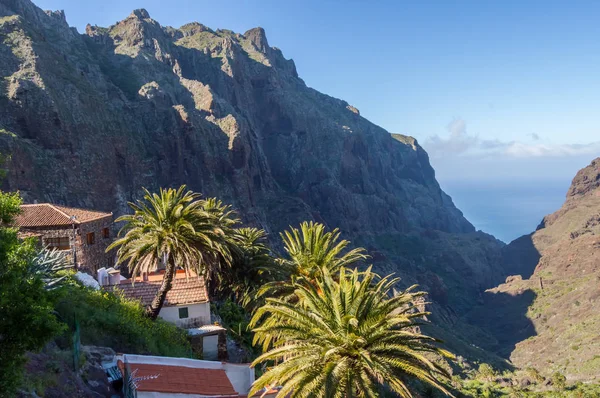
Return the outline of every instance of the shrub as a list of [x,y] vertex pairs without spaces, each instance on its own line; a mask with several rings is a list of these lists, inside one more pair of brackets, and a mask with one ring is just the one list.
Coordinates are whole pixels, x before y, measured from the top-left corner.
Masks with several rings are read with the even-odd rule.
[[566,378],[563,374],[559,372],[555,372],[552,376],[552,383],[557,389],[562,390],[566,387]]
[[536,383],[542,383],[544,380],[544,378],[536,368],[532,367],[528,367],[525,369],[525,373]]
[[[60,317],[65,322],[74,330],[75,321],[79,321],[82,344],[111,347],[118,352],[180,357],[191,357],[191,348],[185,332],[174,325],[160,319],[153,321],[144,315],[144,310],[139,302],[102,290],[97,291],[74,283],[58,291],[56,310]],[[65,342],[70,342],[70,337],[66,335],[62,338],[69,338]]]
[[53,304],[50,295],[45,288],[44,281],[34,271],[31,265],[37,253],[35,246],[31,241],[24,242],[18,239],[16,230],[8,227],[18,213],[21,200],[18,194],[0,192],[0,396],[12,396],[21,381],[26,360],[25,352],[39,350],[58,333],[62,331],[62,326],[52,313]]
[[486,363],[482,363],[479,367],[477,373],[478,373],[477,377],[483,380],[488,381],[492,381],[497,376],[497,372],[488,364]]
[[258,349],[252,345],[253,333],[248,329],[249,319],[248,313],[239,305],[231,299],[228,299],[212,306],[211,310],[219,315],[223,324],[222,326],[226,328],[230,337],[240,344],[254,355],[258,353]]

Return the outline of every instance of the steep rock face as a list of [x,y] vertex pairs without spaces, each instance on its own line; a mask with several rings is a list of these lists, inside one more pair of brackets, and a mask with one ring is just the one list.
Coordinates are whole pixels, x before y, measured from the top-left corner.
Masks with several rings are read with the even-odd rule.
[[[24,0],[2,0],[2,30],[3,36],[1,68],[3,77],[2,128],[18,136],[3,142],[19,153],[11,166],[10,187],[20,189],[27,199],[46,199],[123,212],[124,199],[131,200],[141,185],[151,188],[187,182],[191,187],[208,194],[219,194],[242,210],[255,209],[269,225],[318,217],[349,232],[368,231],[401,231],[420,227],[452,232],[466,232],[474,230],[439,187],[425,152],[416,144],[394,139],[391,135],[346,108],[349,104],[309,89],[297,75],[293,62],[285,59],[280,50],[270,47],[262,28],[253,29],[242,35],[227,31],[213,31],[199,24],[189,24],[179,29],[164,28],[143,10],[137,10],[124,20],[108,28],[88,27],[83,37],[67,26],[63,13],[43,13]],[[34,170],[33,163],[43,161],[47,167]],[[267,215],[261,209],[267,202],[271,208]]]
[[240,34],[225,30],[214,30],[195,22],[177,28],[162,26],[141,9],[109,28],[88,25],[83,36],[68,26],[62,12],[43,12],[27,0],[0,0],[0,135],[0,152],[12,154],[4,189],[20,190],[26,200],[49,201],[122,213],[128,210],[126,202],[138,198],[141,187],[178,186],[184,182],[192,189],[233,204],[247,223],[264,227],[275,241],[279,231],[310,218],[341,229],[353,242],[366,246],[373,254],[375,266],[382,272],[400,272],[406,284],[419,283],[435,297],[437,317],[454,327],[459,313],[472,306],[484,289],[499,283],[506,275],[499,263],[501,242],[474,229],[439,186],[426,153],[412,137],[391,134],[360,116],[357,108],[310,88],[300,79],[293,61],[285,59],[280,49],[270,46],[262,27]]
[[513,241],[504,248],[504,260],[510,262],[508,268],[524,276],[509,277],[504,284],[486,292],[486,306],[474,312],[472,320],[490,330],[498,339],[497,346],[487,346],[509,357],[519,367],[533,366],[549,374],[554,371],[561,371],[573,380],[597,380],[600,375],[600,341],[597,334],[600,329],[600,314],[598,307],[600,300],[600,157],[577,173],[567,193],[565,202],[559,211],[545,217],[536,232]]

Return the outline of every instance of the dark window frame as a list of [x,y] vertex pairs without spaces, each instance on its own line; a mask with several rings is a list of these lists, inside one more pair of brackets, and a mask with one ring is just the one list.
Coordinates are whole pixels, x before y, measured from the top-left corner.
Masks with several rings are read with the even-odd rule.
[[106,227],[102,229],[102,237],[105,239],[110,238],[110,229],[107,227]]
[[[180,307],[182,308],[178,308],[179,312],[179,319],[185,319],[189,318],[189,307]],[[182,314],[184,315],[186,316],[182,316]]]
[[94,232],[90,232],[86,234],[87,243],[88,245],[92,245],[95,244],[95,234]]
[[49,249],[66,250],[70,250],[71,248],[71,242],[69,237],[47,237],[49,238],[44,238],[44,245]]

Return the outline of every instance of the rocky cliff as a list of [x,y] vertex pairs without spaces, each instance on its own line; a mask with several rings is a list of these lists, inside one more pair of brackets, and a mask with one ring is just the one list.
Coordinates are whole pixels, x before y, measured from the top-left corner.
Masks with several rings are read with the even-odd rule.
[[563,372],[572,380],[598,380],[600,376],[600,314],[598,307],[600,300],[600,157],[585,168],[579,171],[573,180],[561,209],[545,217],[535,232],[514,241],[504,248],[504,259],[508,268],[518,275],[508,277],[505,283],[485,293],[486,305],[473,313],[470,320],[490,330],[498,339],[486,347],[508,357],[519,367],[533,366],[548,374],[555,371]]
[[450,327],[458,321],[456,315],[480,300],[482,291],[504,279],[507,273],[499,265],[501,242],[474,229],[439,186],[426,153],[412,137],[391,134],[362,117],[357,108],[308,87],[298,75],[294,62],[270,45],[262,27],[241,34],[226,30],[213,30],[197,22],[176,28],[162,26],[141,9],[110,27],[88,26],[84,35],[69,27],[63,12],[44,12],[27,0],[0,0],[0,152],[11,155],[4,189],[20,190],[27,201],[48,201],[122,213],[128,210],[126,202],[137,198],[141,187],[177,186],[185,182],[192,189],[233,204],[246,222],[263,227],[274,237],[287,226],[310,218],[341,229],[348,238],[372,251],[374,264],[382,272],[399,272],[407,283],[419,282],[439,306],[438,317]]

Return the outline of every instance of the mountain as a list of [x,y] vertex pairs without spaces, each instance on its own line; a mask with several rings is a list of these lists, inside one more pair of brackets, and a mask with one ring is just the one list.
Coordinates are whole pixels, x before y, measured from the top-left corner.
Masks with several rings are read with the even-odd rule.
[[513,241],[503,249],[503,257],[507,271],[516,274],[507,278],[505,283],[485,292],[485,305],[471,314],[471,320],[490,331],[497,339],[485,347],[507,357],[518,367],[535,367],[547,374],[556,371],[564,373],[571,380],[591,381],[600,379],[600,313],[597,308],[600,303],[600,157],[588,166],[577,173],[567,193],[565,202],[559,210],[545,217],[535,232]]
[[[123,20],[109,27],[88,26],[84,35],[69,27],[63,12],[43,11],[27,0],[0,0],[0,153],[11,155],[3,189],[19,190],[27,201],[41,201],[113,211],[118,215],[128,211],[127,202],[139,198],[142,186],[154,191],[161,186],[188,184],[189,188],[232,204],[247,223],[265,228],[276,243],[279,231],[309,218],[341,229],[343,236],[370,250],[376,270],[383,273],[397,272],[406,284],[418,283],[429,292],[434,304],[434,317],[447,330],[464,330],[491,339],[484,331],[463,323],[459,315],[481,300],[483,291],[503,281],[507,275],[500,260],[503,244],[491,236],[475,230],[438,185],[427,154],[412,137],[390,133],[362,117],[356,107],[308,87],[298,75],[294,62],[285,58],[281,50],[270,45],[262,27],[241,34],[226,30],[213,30],[195,21],[178,28],[162,26],[144,10],[136,10]],[[470,343],[452,338],[456,350],[473,350]]]

